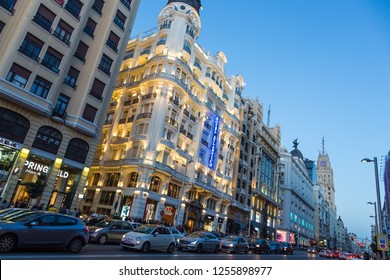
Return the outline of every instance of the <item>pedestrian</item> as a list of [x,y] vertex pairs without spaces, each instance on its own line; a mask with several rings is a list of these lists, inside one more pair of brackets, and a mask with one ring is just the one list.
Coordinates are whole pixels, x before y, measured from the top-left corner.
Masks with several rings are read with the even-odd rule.
[[72,216],[76,217],[80,217],[80,213],[78,209],[76,208],[75,207],[73,213],[72,211]]
[[8,208],[8,203],[6,199],[5,199],[1,202],[0,207],[0,209],[4,209]]

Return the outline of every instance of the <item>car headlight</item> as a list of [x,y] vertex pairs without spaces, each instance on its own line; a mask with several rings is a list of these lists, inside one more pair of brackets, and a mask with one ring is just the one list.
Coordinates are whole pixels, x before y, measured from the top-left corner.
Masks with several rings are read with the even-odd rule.
[[229,247],[234,247],[234,244],[229,244]]
[[256,247],[260,247],[257,243]]
[[180,239],[178,237],[177,242],[178,243],[180,243]]
[[191,245],[195,245],[197,242],[198,241],[195,241],[191,242]]
[[102,230],[102,228],[98,228],[94,231],[97,232],[98,232]]

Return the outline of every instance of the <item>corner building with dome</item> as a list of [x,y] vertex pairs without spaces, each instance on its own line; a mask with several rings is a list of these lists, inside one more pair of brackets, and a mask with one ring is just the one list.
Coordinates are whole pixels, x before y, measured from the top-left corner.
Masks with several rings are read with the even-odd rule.
[[239,156],[239,141],[241,93],[245,85],[241,75],[226,77],[224,67],[228,60],[222,51],[213,56],[206,53],[196,42],[201,30],[200,11],[201,5],[200,1],[169,1],[158,16],[158,27],[129,41],[117,80],[88,179],[84,192],[83,210],[87,213],[98,213],[148,221],[160,221],[172,225],[186,225],[190,231],[200,228],[212,231],[226,231],[229,207],[233,199],[233,175]]

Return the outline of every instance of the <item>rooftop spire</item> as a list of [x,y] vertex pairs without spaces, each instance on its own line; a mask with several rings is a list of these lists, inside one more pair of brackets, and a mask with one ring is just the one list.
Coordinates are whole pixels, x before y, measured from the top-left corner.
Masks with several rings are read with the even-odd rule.
[[168,1],[167,5],[174,2],[180,2],[185,3],[193,7],[197,12],[199,15],[199,11],[201,8],[201,1],[199,0],[168,0]]

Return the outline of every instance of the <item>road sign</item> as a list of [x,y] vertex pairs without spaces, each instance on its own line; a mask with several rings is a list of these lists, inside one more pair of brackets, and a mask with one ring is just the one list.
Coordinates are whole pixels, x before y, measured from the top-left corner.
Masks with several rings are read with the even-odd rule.
[[385,251],[385,252],[389,250],[388,243],[388,239],[387,234],[378,234],[377,237],[377,250],[381,251]]

